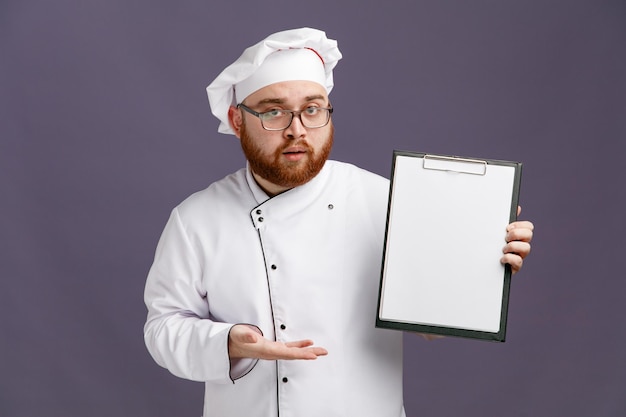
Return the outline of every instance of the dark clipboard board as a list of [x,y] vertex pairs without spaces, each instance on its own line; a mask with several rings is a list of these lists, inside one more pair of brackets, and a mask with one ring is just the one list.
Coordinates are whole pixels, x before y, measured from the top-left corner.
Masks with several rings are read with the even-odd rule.
[[517,219],[522,164],[518,162],[455,157],[400,151],[394,151],[376,322],[376,327],[417,332],[505,342],[511,275],[510,265],[500,265],[506,225]]

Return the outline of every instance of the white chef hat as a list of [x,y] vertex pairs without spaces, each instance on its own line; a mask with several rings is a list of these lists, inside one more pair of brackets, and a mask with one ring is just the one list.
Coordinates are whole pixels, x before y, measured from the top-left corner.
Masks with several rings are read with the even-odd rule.
[[228,110],[231,105],[235,105],[257,90],[273,83],[294,80],[304,80],[318,82],[330,93],[334,84],[332,71],[342,56],[337,46],[336,40],[328,39],[323,31],[310,28],[301,28],[274,33],[262,41],[246,49],[236,61],[223,70],[213,82],[206,88],[212,112],[221,122],[217,132],[228,134],[234,134],[228,122]]

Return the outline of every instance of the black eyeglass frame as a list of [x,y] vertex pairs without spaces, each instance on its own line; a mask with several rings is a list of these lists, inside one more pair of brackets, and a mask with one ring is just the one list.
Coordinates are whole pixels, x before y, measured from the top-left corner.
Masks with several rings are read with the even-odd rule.
[[258,112],[248,107],[242,103],[237,104],[237,108],[240,108],[249,113],[259,118],[260,121],[263,128],[268,131],[280,131],[288,129],[291,125],[293,121],[295,114],[299,118],[302,125],[306,128],[312,129],[321,128],[327,125],[330,121],[334,108],[332,107],[325,108],[323,107],[316,107],[317,109],[322,110],[328,110],[328,115],[327,119],[325,123],[321,125],[312,127],[305,124],[301,117],[302,112],[306,111],[308,109],[298,110],[279,110],[285,113],[290,113],[291,117],[286,127],[282,128],[269,128],[264,125],[263,120],[263,115],[270,113],[275,110],[270,111],[266,112]]

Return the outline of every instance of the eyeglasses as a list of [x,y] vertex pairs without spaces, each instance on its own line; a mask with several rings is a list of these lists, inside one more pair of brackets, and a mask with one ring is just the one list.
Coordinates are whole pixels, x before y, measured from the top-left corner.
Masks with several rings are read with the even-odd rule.
[[334,108],[308,107],[300,111],[282,110],[271,110],[267,112],[257,112],[248,107],[243,104],[238,104],[237,107],[242,109],[260,119],[262,127],[266,130],[271,131],[278,131],[287,129],[291,125],[294,116],[298,116],[303,126],[307,128],[320,128],[326,126],[330,120],[330,116]]

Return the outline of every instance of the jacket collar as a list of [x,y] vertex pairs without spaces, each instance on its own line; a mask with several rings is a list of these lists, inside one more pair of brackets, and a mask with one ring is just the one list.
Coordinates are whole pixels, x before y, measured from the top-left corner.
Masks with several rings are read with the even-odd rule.
[[273,197],[269,197],[260,187],[255,180],[248,163],[246,171],[246,179],[249,187],[258,205],[252,212],[261,209],[267,212],[268,210],[279,217],[302,211],[319,199],[321,195],[330,184],[330,180],[333,161],[327,161],[321,171],[311,180],[305,184],[286,191]]

